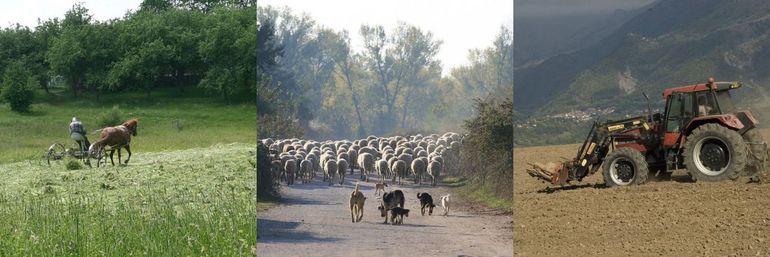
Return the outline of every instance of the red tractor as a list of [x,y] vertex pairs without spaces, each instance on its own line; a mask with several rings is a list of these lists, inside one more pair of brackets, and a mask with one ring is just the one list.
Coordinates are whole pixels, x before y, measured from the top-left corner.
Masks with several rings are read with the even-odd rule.
[[649,175],[669,176],[674,169],[686,168],[694,181],[711,181],[734,180],[741,175],[753,175],[760,171],[766,171],[767,145],[756,128],[757,121],[750,111],[736,109],[731,99],[730,91],[741,87],[741,82],[716,82],[711,77],[707,83],[664,89],[663,96],[666,100],[665,115],[657,113],[618,121],[609,121],[602,124],[594,122],[593,127],[574,159],[564,162],[550,170],[538,164],[532,164],[533,168],[527,170],[530,175],[556,185],[564,184],[574,180],[580,181],[587,176],[596,173],[601,166],[606,186],[622,186],[646,183]]

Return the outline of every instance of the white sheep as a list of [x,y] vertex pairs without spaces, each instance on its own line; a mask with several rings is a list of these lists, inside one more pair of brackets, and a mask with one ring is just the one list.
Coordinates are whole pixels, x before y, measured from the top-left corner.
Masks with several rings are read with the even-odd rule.
[[415,184],[419,183],[421,186],[422,180],[422,173],[423,175],[426,168],[426,165],[421,158],[416,158],[412,161],[411,166],[411,170],[415,177]]
[[367,181],[368,183],[368,174],[374,171],[375,167],[374,166],[374,159],[373,155],[363,152],[365,153],[359,153],[358,160],[358,164],[361,170],[361,179]]
[[337,173],[340,179],[340,185],[342,185],[344,183],[345,173],[348,167],[348,162],[346,159],[342,158],[341,158],[337,160]]
[[391,169],[393,173],[392,183],[396,183],[396,179],[398,176],[398,183],[400,186],[401,182],[401,179],[406,175],[408,166],[405,161],[401,160],[395,160],[391,166]]
[[324,172],[329,178],[329,185],[330,187],[333,183],[334,176],[337,172],[337,163],[332,157],[326,161]]
[[305,184],[309,183],[312,178],[312,167],[313,165],[311,160],[305,159],[300,162],[300,172],[302,180],[302,183]]
[[390,171],[387,160],[381,159],[379,160],[378,160],[376,164],[376,168],[378,175],[380,178],[380,182],[384,182],[385,176],[389,175]]
[[294,182],[295,173],[297,172],[297,164],[295,160],[294,159],[290,159],[286,161],[284,165],[284,169],[286,173],[287,181],[287,185],[292,185]]
[[427,173],[431,176],[432,180],[432,186],[436,186],[436,180],[440,175],[442,167],[441,163],[437,161],[431,161],[428,165],[427,169]]

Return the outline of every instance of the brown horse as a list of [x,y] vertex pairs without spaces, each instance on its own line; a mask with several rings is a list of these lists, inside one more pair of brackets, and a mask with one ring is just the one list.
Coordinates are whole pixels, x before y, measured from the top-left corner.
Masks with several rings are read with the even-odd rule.
[[[93,156],[101,151],[106,145],[110,146],[110,159],[113,166],[114,166],[113,155],[116,149],[118,151],[119,164],[121,161],[121,148],[125,148],[129,155],[125,162],[126,165],[131,157],[130,144],[131,136],[137,136],[137,131],[138,119],[130,119],[119,126],[113,127],[109,127],[102,129],[99,140],[98,140],[89,147],[89,155]],[[99,165],[99,161],[103,156],[99,153],[97,156],[97,168]]]

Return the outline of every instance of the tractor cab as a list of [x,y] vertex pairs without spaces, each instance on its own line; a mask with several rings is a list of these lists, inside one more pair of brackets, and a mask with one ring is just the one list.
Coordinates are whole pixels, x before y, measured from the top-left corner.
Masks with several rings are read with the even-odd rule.
[[[736,110],[730,95],[730,90],[741,87],[741,82],[714,82],[713,78],[710,78],[708,83],[671,88],[664,90],[663,96],[666,100],[665,119],[662,123],[664,129],[663,144],[664,148],[677,147],[682,141],[694,128],[701,124],[711,122],[715,120],[721,123],[728,123],[728,127],[735,127]],[[749,127],[753,127],[756,122],[752,122],[753,118],[746,117],[747,123],[751,123]]]

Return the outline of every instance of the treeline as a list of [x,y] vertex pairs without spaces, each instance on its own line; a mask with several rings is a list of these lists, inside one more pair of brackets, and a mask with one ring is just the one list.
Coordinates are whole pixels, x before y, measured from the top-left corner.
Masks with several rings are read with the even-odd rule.
[[144,92],[148,97],[157,87],[177,87],[181,93],[186,87],[195,86],[203,88],[210,94],[228,101],[245,93],[256,94],[256,0],[144,0],[136,11],[129,12],[123,17],[105,21],[96,21],[85,6],[77,4],[67,11],[63,19],[54,18],[39,22],[33,29],[19,24],[0,30],[0,72],[13,74],[2,76],[23,82],[0,81],[2,85],[21,84],[28,90],[41,88],[49,93],[54,86],[62,85],[76,97],[86,92],[93,93],[98,99],[103,93],[136,90]]
[[[317,139],[340,138],[360,138],[372,134],[377,135],[455,131],[463,131],[463,121],[478,113],[473,98],[503,98],[512,96],[512,27],[502,25],[499,32],[488,48],[472,50],[468,55],[468,64],[442,74],[443,66],[436,56],[442,44],[432,33],[410,24],[400,23],[392,30],[385,30],[383,26],[362,24],[358,31],[336,31],[325,27],[306,14],[295,14],[290,9],[261,6],[257,9],[258,29],[258,71],[257,96],[260,136],[281,138],[303,136]],[[351,43],[351,33],[358,33],[363,39],[363,49],[354,49]]]

